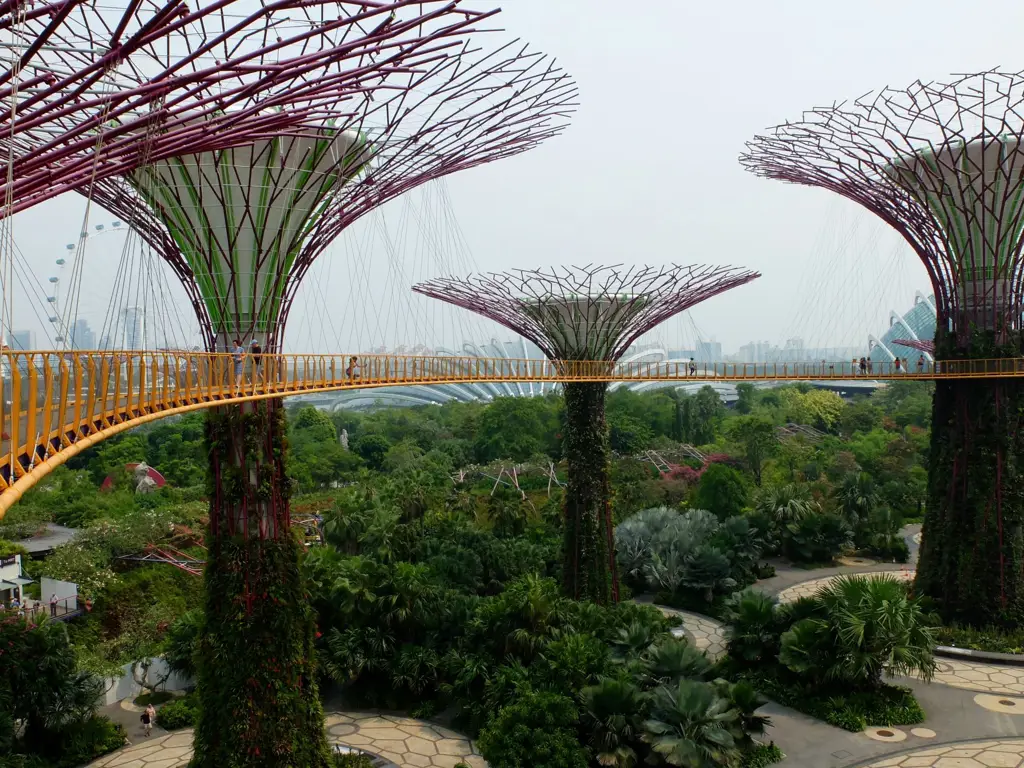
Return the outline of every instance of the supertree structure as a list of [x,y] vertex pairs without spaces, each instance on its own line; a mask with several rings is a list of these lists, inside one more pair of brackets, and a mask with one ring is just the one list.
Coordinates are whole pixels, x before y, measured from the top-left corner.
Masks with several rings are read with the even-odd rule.
[[[759,274],[727,267],[675,266],[665,268],[588,266],[440,278],[414,286],[414,291],[470,310],[493,320],[534,342],[569,379],[578,372],[573,361],[588,361],[587,378],[613,375],[614,364],[637,338],[670,317],[716,295],[757,278]],[[563,451],[568,473],[564,513],[563,590],[568,597],[606,603],[618,600],[609,481],[609,450],[605,414],[606,381],[566,381],[563,385],[565,408]]]
[[[906,239],[926,267],[934,289],[937,312],[936,361],[1020,357],[1022,350],[1022,231],[1024,227],[1024,81],[1020,73],[989,71],[952,78],[949,82],[917,82],[903,91],[887,88],[856,100],[806,112],[799,122],[782,124],[749,142],[740,163],[759,176],[828,189],[858,203],[882,218]],[[983,624],[1024,619],[1024,549],[1020,540],[1024,514],[1024,432],[1021,428],[1024,387],[1013,378],[976,381],[945,379],[935,385],[927,509],[916,583],[922,592],[937,599],[946,618]]]
[[454,16],[452,0],[427,0],[416,8],[404,0],[281,0],[257,4],[244,0],[204,0],[191,5],[182,0],[136,0],[122,7],[74,0],[40,3],[15,0],[0,7],[0,26],[17,55],[0,73],[0,97],[6,102],[0,122],[0,152],[7,164],[1,218],[49,198],[139,166],[198,149],[210,151],[333,120],[345,102],[378,86],[391,69],[428,65],[464,41],[457,36],[490,15],[469,10]]
[[[225,351],[257,341],[264,353],[278,351],[295,289],[315,258],[356,218],[428,180],[528,150],[564,128],[575,104],[576,86],[553,62],[515,42],[484,51],[455,3],[449,14],[424,27],[443,36],[445,49],[416,61],[417,44],[403,65],[381,68],[375,85],[359,88],[337,106],[335,119],[220,149],[158,160],[91,186],[92,198],[126,221],[176,271],[193,301],[210,350]],[[210,519],[207,545],[205,630],[198,665],[202,717],[196,729],[194,766],[275,765],[326,765],[326,751],[314,680],[314,627],[298,571],[299,546],[289,533],[289,488],[285,468],[284,407],[278,399],[208,409]],[[245,392],[248,370],[229,361],[221,373]],[[274,357],[251,376],[276,377]],[[444,24],[459,23],[458,35]]]

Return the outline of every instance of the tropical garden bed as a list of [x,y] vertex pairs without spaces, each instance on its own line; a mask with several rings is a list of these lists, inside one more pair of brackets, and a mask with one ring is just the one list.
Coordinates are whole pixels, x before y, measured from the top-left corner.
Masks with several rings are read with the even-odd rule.
[[885,676],[918,674],[928,679],[934,671],[934,635],[919,601],[909,596],[905,584],[890,576],[839,577],[814,595],[783,606],[759,592],[749,591],[737,595],[729,602],[728,657],[721,663],[723,673],[731,679],[747,681],[768,698],[846,730],[859,731],[868,726],[912,725],[922,721],[925,714],[909,689],[886,683]]

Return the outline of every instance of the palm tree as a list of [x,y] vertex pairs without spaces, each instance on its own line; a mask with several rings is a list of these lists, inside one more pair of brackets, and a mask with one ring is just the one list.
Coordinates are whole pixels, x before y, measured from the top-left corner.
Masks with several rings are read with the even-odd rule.
[[625,627],[620,629],[616,635],[611,641],[613,648],[613,656],[616,660],[621,661],[645,656],[655,643],[657,633],[652,624],[634,621]]
[[631,768],[636,764],[637,754],[632,745],[640,739],[640,727],[646,707],[647,697],[639,688],[627,680],[603,677],[598,684],[583,689],[581,693],[582,701],[582,724],[589,733],[588,742],[600,765],[616,768]]
[[691,768],[711,768],[715,766],[732,766],[738,761],[740,753],[736,741],[739,724],[739,714],[728,699],[717,695],[714,688],[706,683],[682,679],[671,685],[660,686],[652,692],[649,719],[643,723],[644,739],[659,756],[669,765]]
[[905,584],[889,575],[868,578],[852,576],[838,577],[814,597],[819,607],[816,615],[800,620],[783,636],[779,660],[795,672],[807,674],[821,681],[872,687],[880,686],[884,674],[903,676],[918,672],[927,681],[936,670],[933,654],[935,638],[918,600],[910,597]]
[[854,531],[862,528],[881,501],[873,480],[869,474],[863,472],[847,474],[836,492],[836,498],[841,514]]
[[705,654],[688,643],[684,638],[669,638],[654,646],[646,660],[646,673],[655,682],[671,682],[680,678],[693,679],[703,679],[711,669],[712,664]]
[[755,507],[755,511],[764,515],[773,520],[780,527],[797,522],[820,511],[820,505],[812,499],[807,487],[789,484],[779,487],[774,487],[767,489],[761,493]]
[[782,624],[776,608],[776,600],[757,590],[748,590],[735,594],[727,604],[727,615],[728,625],[727,632],[729,653],[732,658],[745,663],[773,662],[778,654]]

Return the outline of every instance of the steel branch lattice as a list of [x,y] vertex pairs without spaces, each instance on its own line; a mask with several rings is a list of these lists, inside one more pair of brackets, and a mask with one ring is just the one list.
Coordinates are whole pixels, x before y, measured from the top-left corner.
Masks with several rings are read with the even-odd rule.
[[530,340],[552,360],[618,360],[638,337],[670,317],[725,291],[756,279],[760,274],[730,267],[693,266],[654,267],[582,266],[471,275],[465,278],[445,277],[415,285],[414,291],[484,315]]
[[[688,363],[520,360],[501,358],[430,356],[358,355],[359,367],[351,376],[346,372],[353,355],[263,355],[260,370],[253,374],[249,363],[245,382],[237,386],[232,355],[179,352],[7,352],[0,353],[4,394],[0,401],[0,515],[37,481],[72,456],[110,436],[160,418],[219,405],[310,393],[424,384],[491,382],[628,382],[659,381],[680,383],[710,381],[849,381],[860,378],[855,363],[699,363],[692,369]],[[876,364],[868,380],[997,378],[1024,377],[1024,359],[984,360],[970,359],[929,364],[921,370],[903,371],[887,364]]]
[[1024,238],[1024,73],[992,71],[953,77],[949,82],[916,82],[905,90],[886,88],[854,100],[806,111],[800,121],[779,125],[749,142],[739,161],[746,169],[760,176],[828,189],[861,204],[895,228],[913,247],[928,271],[937,299],[939,329],[949,328],[963,344],[974,327],[994,329],[1000,337],[1020,326],[1022,302],[1021,248]]
[[0,29],[7,31],[16,60],[0,73],[0,94],[9,104],[0,120],[0,153],[10,161],[1,216],[152,161],[199,150],[208,151],[315,126],[360,111],[360,103],[398,72],[404,76],[430,69],[465,46],[465,36],[494,14],[461,7],[462,0],[278,0],[259,4],[246,0],[206,0],[193,7],[180,0],[132,0],[124,7],[70,0],[35,6],[26,0],[0,4]]
[[[288,258],[272,258],[270,251],[254,253],[253,274],[274,269],[266,295],[281,296],[279,313],[260,306],[255,312],[263,317],[259,331],[267,334],[267,349],[274,349],[300,281],[317,256],[347,227],[370,210],[426,181],[526,151],[562,131],[575,108],[576,84],[547,57],[516,41],[488,51],[480,49],[468,38],[421,66],[377,72],[378,83],[351,98],[343,115],[329,126],[335,135],[357,135],[366,139],[361,149],[358,175],[339,170],[346,182],[333,184],[316,213],[291,244]],[[211,299],[209,289],[199,286],[197,272],[215,268],[218,257],[226,269],[234,267],[218,253],[199,253],[207,262],[198,271],[164,224],[169,212],[147,201],[123,180],[107,179],[92,187],[93,198],[131,225],[167,261],[183,281],[209,334],[216,323],[202,303]],[[245,210],[236,221],[255,220],[267,187],[250,182],[232,184],[233,200]],[[309,126],[285,140],[324,138],[324,126]],[[189,204],[188,191],[164,185],[164,193]],[[258,329],[241,327],[237,335],[244,336]],[[224,314],[240,314],[232,307],[225,307]],[[226,284],[241,278],[227,274]],[[212,335],[206,340],[212,349]]]

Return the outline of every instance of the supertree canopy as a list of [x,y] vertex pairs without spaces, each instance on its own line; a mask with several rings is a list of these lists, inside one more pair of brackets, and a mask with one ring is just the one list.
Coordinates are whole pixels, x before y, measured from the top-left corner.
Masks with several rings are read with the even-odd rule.
[[205,0],[191,5],[181,0],[139,0],[121,7],[77,0],[60,0],[51,4],[7,3],[0,10],[0,25],[20,56],[0,74],[0,93],[9,105],[0,119],[0,151],[7,161],[2,216],[14,213],[41,201],[148,163],[199,150],[211,151],[325,123],[349,112],[348,102],[373,91],[393,70],[428,66],[465,41],[460,36],[490,15],[468,10],[452,15],[452,0],[428,0],[415,6],[401,0],[368,3],[355,0],[278,0],[261,4],[248,0]]
[[[482,54],[465,43],[420,66],[388,70],[381,85],[353,95],[340,118],[246,146],[182,156],[151,163],[122,177],[98,181],[90,189],[93,199],[131,224],[179,275],[207,331],[209,347],[224,349],[234,338],[257,335],[275,349],[299,281],[318,255],[356,219],[392,198],[431,179],[528,150],[562,130],[576,98],[576,85],[547,58],[516,43]],[[446,30],[445,39],[449,45],[454,35]]]
[[[765,177],[829,189],[863,205],[897,230],[910,244],[927,269],[935,292],[938,323],[934,345],[936,360],[1019,357],[1022,351],[1022,245],[1024,241],[1024,79],[1020,73],[992,71],[957,77],[946,83],[916,83],[906,90],[884,89],[853,101],[807,111],[799,122],[783,124],[749,142],[740,161],[748,170]],[[944,380],[937,382],[934,404],[927,512],[917,578],[920,589],[938,600],[946,617],[975,623],[1020,622],[1024,615],[1024,551],[1020,539],[1024,515],[1024,486],[1020,466],[1024,456],[1024,387],[1011,378],[980,381]]]
[[[480,33],[457,3],[448,3],[445,14],[422,18],[417,39],[397,46],[387,61],[368,56],[354,63],[362,82],[337,99],[331,115],[318,122],[310,118],[276,136],[234,137],[230,109],[217,131],[225,145],[150,161],[119,176],[99,179],[84,192],[127,222],[175,270],[193,301],[210,349],[224,351],[256,340],[265,353],[279,349],[287,314],[302,276],[324,249],[358,217],[425,181],[530,149],[564,129],[577,97],[575,85],[553,62],[515,42],[484,51],[472,39]],[[285,466],[284,407],[277,399],[207,410],[210,500],[205,620],[197,667],[202,715],[196,729],[193,768],[233,766],[327,766],[328,754],[315,682],[314,623],[299,573],[299,545],[289,534],[289,487]],[[251,378],[277,375],[270,357],[263,369],[232,361],[224,372],[243,394]],[[291,97],[300,108],[317,89],[310,87],[279,94],[285,114]],[[396,3],[401,14],[429,13],[422,3]],[[371,33],[386,40],[395,22]]]
[[[611,375],[613,365],[637,338],[668,318],[718,294],[757,278],[759,274],[726,267],[680,266],[658,269],[647,267],[618,268],[589,266],[533,271],[517,270],[459,278],[448,276],[417,285],[412,290],[473,311],[499,323],[534,342],[555,364],[571,361],[607,362],[606,370],[588,370],[589,375]],[[609,452],[605,412],[606,383],[601,381],[567,381],[562,385],[566,406],[562,448],[569,472],[565,500],[565,536],[563,558],[563,589],[569,597],[605,603],[619,599],[610,504]],[[575,367],[565,365],[567,374]]]

